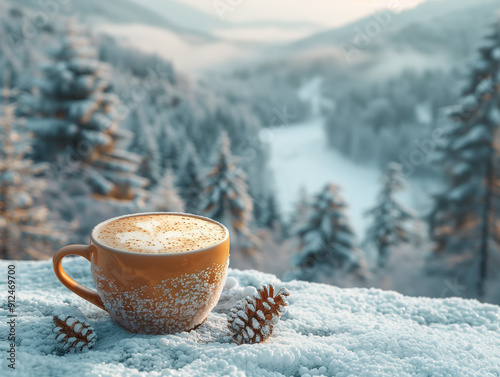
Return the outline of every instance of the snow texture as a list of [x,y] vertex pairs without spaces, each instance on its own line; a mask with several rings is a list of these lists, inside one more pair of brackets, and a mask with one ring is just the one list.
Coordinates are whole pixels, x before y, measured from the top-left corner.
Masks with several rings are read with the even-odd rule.
[[[295,281],[282,283],[272,275],[251,271],[231,270],[219,302],[204,324],[191,332],[169,335],[146,336],[129,333],[111,320],[108,314],[70,292],[54,277],[51,261],[37,262],[15,262],[17,269],[17,365],[11,376],[36,377],[72,375],[90,377],[125,376],[130,377],[161,376],[371,376],[500,376],[500,307],[457,298],[437,299],[406,297],[395,292],[372,289],[340,289],[332,286]],[[255,288],[274,281],[278,288],[285,286],[290,290],[289,306],[266,343],[239,346],[231,342],[226,320],[226,312],[246,295],[255,293]],[[82,310],[96,331],[97,341],[89,352],[59,356],[51,331],[53,327],[52,314],[66,306],[73,306]],[[67,272],[81,283],[93,287],[89,264],[82,258],[66,258],[64,265]],[[7,320],[0,322],[1,352],[7,351]],[[8,261],[0,261],[1,271],[7,271]],[[4,318],[7,313],[4,298],[0,312]],[[7,371],[6,358],[2,356],[0,368]]]

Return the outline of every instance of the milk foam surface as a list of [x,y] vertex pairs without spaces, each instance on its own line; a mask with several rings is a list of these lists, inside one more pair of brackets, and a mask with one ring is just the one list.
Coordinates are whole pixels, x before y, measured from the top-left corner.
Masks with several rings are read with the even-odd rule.
[[95,229],[94,236],[98,241],[107,246],[121,250],[142,253],[177,253],[205,248],[221,242],[226,236],[226,231],[218,224],[198,218],[185,215],[146,215],[121,218],[102,225]]

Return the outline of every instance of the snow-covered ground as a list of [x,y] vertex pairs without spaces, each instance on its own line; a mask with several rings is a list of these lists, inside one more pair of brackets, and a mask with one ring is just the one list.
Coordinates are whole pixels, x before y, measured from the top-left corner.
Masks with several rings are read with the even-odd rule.
[[[64,376],[106,377],[125,376],[133,377],[160,376],[340,376],[474,376],[489,377],[500,375],[500,307],[457,298],[437,299],[406,297],[394,292],[371,289],[342,289],[332,286],[295,281],[282,283],[273,276],[255,271],[230,270],[228,281],[217,306],[202,326],[188,333],[148,336],[129,333],[111,320],[107,313],[79,298],[59,283],[53,274],[51,261],[37,262],[17,262],[17,351],[16,371],[7,370],[8,328],[5,295],[2,300],[0,330],[2,356],[0,366],[3,376],[41,377]],[[240,346],[230,342],[225,313],[242,297],[252,293],[257,286],[274,281],[280,286],[286,286],[291,292],[289,309],[275,328],[275,333],[266,343]],[[97,337],[95,347],[86,353],[60,356],[55,351],[52,317],[54,311],[66,305],[75,306],[85,313],[95,330]],[[92,286],[89,264],[82,257],[66,260],[64,265],[69,274],[87,286]],[[7,261],[0,261],[0,271],[4,271],[2,284],[6,290]]]
[[[284,213],[288,214],[292,211],[299,197],[300,188],[304,186],[309,195],[318,193],[326,183],[331,182],[341,187],[341,192],[348,205],[348,213],[356,231],[361,234],[368,224],[364,216],[364,212],[375,204],[376,197],[380,189],[380,177],[381,173],[377,168],[362,166],[351,161],[336,151],[328,147],[322,119],[317,118],[308,122],[280,127],[268,132],[267,138],[271,143],[271,153],[270,166],[274,175],[274,184],[279,202]],[[397,197],[408,206],[417,210],[422,210],[427,206],[432,185],[424,180],[408,179],[407,189]]]

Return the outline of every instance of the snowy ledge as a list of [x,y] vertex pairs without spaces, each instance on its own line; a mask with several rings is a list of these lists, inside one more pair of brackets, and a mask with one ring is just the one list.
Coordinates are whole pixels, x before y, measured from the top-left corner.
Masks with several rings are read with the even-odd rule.
[[[5,296],[2,300],[0,330],[2,375],[25,376],[134,376],[316,376],[500,376],[500,307],[480,303],[474,300],[413,298],[389,291],[370,289],[341,289],[327,285],[298,282],[281,283],[272,275],[251,271],[230,270],[229,278],[218,305],[201,327],[191,332],[164,336],[147,336],[131,334],[112,321],[106,313],[81,299],[62,286],[53,274],[51,261],[37,262],[16,262],[18,320],[16,331],[18,336],[16,372],[7,369],[7,328]],[[238,346],[229,342],[225,313],[235,302],[258,286],[273,281],[286,286],[291,291],[289,311],[282,317],[268,343]],[[86,353],[57,356],[52,334],[52,314],[55,309],[67,304],[79,307],[94,325],[97,336],[95,347]],[[64,265],[70,275],[86,285],[93,286],[88,262],[80,258],[66,258]],[[6,292],[7,261],[0,261],[2,288]]]

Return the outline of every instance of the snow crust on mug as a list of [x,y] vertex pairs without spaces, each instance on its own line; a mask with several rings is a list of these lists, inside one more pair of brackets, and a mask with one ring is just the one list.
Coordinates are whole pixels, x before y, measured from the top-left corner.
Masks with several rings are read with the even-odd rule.
[[199,218],[180,214],[152,214],[126,217],[102,224],[94,230],[94,236],[99,242],[109,247],[129,252],[160,254],[176,253],[202,249],[220,243],[226,236],[226,230],[216,223]]

